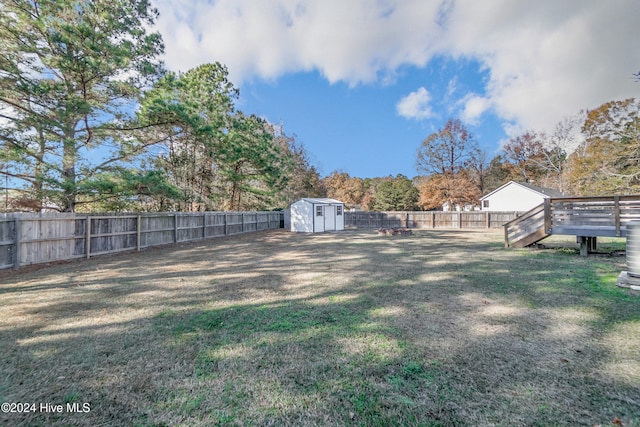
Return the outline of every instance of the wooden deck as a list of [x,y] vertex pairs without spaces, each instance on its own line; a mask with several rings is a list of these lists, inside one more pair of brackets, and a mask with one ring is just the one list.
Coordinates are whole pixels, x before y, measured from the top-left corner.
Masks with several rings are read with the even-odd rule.
[[631,221],[640,220],[640,196],[611,196],[556,198],[548,199],[542,204],[521,216],[505,224],[505,247],[523,247],[531,245],[551,235],[576,235],[581,245],[581,252],[587,252],[595,247],[595,239],[600,236],[613,237],[626,237],[626,225]]

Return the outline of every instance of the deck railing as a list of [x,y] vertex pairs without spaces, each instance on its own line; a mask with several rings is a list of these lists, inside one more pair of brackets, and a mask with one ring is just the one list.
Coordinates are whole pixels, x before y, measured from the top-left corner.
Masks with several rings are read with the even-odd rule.
[[606,196],[551,198],[522,216],[505,224],[505,245],[509,247],[520,247],[529,245],[551,234],[562,235],[574,235],[580,237],[596,237],[600,236],[619,237],[626,237],[626,225],[631,221],[640,220],[640,195],[626,195],[624,196]]

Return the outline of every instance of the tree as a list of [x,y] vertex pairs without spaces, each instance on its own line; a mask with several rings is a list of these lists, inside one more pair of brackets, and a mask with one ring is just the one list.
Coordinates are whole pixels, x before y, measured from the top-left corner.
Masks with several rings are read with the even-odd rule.
[[252,115],[248,116],[235,109],[234,102],[239,93],[229,81],[226,67],[218,63],[202,65],[182,74],[168,73],[145,95],[140,112],[140,120],[157,128],[156,140],[162,141],[165,150],[156,157],[155,166],[166,171],[172,184],[179,188],[182,195],[178,202],[177,209],[186,211],[218,209],[238,210],[243,209],[270,209],[283,207],[284,201],[278,199],[278,194],[284,190],[295,167],[294,155],[286,136],[265,120]]
[[473,151],[467,163],[468,176],[477,188],[480,194],[484,194],[487,186],[487,181],[490,165],[487,158],[488,155],[486,151],[479,149]]
[[481,195],[477,186],[473,183],[468,171],[464,170],[457,174],[452,176],[444,174],[434,174],[420,179],[418,185],[419,195],[418,206],[424,210],[440,209],[447,203],[454,208],[477,203]]
[[346,172],[335,171],[331,174],[323,179],[323,183],[326,189],[328,197],[343,201],[346,205],[353,206],[360,206],[365,192],[364,185],[364,181],[360,178],[356,177],[352,177]]
[[418,190],[408,178],[402,174],[398,174],[395,178],[390,178],[381,182],[376,186],[375,193],[375,200],[373,204],[373,210],[382,211],[407,211],[416,210],[419,196]]
[[282,153],[286,153],[292,159],[292,166],[289,172],[286,186],[277,194],[277,202],[281,207],[286,207],[298,199],[305,197],[326,197],[326,191],[317,169],[312,165],[307,152],[303,144],[297,141],[295,135],[290,136],[285,133],[281,126],[278,127],[274,126],[274,141],[280,149]]
[[418,169],[426,172],[430,174],[454,175],[464,168],[469,160],[477,149],[477,146],[473,139],[473,137],[460,120],[455,120],[449,119],[443,128],[434,133],[430,134],[422,143],[418,151],[417,161]]
[[[423,184],[420,190],[423,208],[433,208],[447,202],[453,206],[476,203],[479,191],[478,187],[474,185],[467,169],[474,156],[478,152],[478,148],[471,134],[459,120],[449,119],[443,128],[429,135],[422,143],[417,156],[418,169],[429,173],[433,178],[427,181],[430,185]],[[428,196],[423,194],[426,190],[436,192]]]
[[229,196],[223,205],[225,209],[232,210],[276,208],[272,204],[272,197],[286,186],[288,179],[288,175],[293,165],[293,161],[287,152],[283,152],[274,142],[272,126],[263,119],[253,115],[246,116],[239,112],[233,116],[227,137],[223,141],[217,164],[223,178],[222,185]]
[[64,211],[75,211],[81,197],[86,204],[105,175],[119,173],[126,162],[144,151],[149,143],[131,133],[138,127],[131,124],[133,106],[142,90],[162,72],[161,63],[156,59],[163,50],[160,34],[146,32],[157,16],[157,11],[150,7],[148,0],[0,0],[0,38],[2,45],[0,56],[0,115],[7,124],[0,129],[0,148],[2,159],[8,162],[8,168],[2,171],[21,184],[40,207],[46,206]]
[[225,66],[219,63],[201,65],[182,74],[167,73],[145,94],[139,113],[139,121],[153,126],[154,139],[161,142],[162,149],[154,157],[153,165],[166,172],[170,182],[180,190],[180,197],[176,200],[180,211],[194,211],[220,208],[228,193],[219,183],[223,179],[219,165],[221,152],[229,134],[232,118],[235,113],[234,102],[239,93],[228,80],[228,72]]
[[579,135],[577,130],[580,126],[580,122],[584,120],[583,112],[572,116],[566,117],[561,121],[557,123],[552,134],[546,140],[543,160],[541,167],[548,172],[547,178],[543,184],[548,187],[554,188],[561,192],[566,192],[565,177],[569,153],[575,150],[579,142]]
[[518,179],[519,175],[511,163],[505,161],[502,155],[498,154],[490,161],[485,178],[485,186],[482,194],[486,194],[498,188],[509,181]]
[[543,171],[540,165],[544,159],[543,136],[535,131],[528,131],[521,135],[512,138],[503,146],[502,151],[506,160],[510,162],[519,173],[522,180],[527,183],[537,181],[538,177],[542,176]]
[[587,112],[586,118],[582,128],[585,140],[569,158],[567,175],[570,187],[575,194],[592,195],[619,194],[635,194],[640,192],[640,139],[640,103],[634,99],[628,99],[623,101],[613,101],[606,103],[595,109]]

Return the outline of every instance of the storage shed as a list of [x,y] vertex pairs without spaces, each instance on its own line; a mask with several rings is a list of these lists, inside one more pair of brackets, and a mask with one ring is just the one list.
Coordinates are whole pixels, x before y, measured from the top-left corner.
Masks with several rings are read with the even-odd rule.
[[519,183],[514,181],[510,181],[480,199],[481,207],[482,211],[516,211],[525,212],[543,203],[545,198],[562,197],[566,197],[560,192],[552,189],[536,186],[526,183]]
[[335,199],[327,198],[303,198],[292,204],[290,208],[290,229],[294,232],[318,232],[344,230],[344,203]]

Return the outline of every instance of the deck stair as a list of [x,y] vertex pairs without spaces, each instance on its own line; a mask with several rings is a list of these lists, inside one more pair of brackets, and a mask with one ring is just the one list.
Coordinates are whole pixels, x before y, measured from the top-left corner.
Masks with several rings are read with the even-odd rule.
[[546,199],[544,203],[537,206],[516,219],[504,224],[505,236],[505,246],[519,248],[532,245],[551,235],[576,235],[581,245],[581,253],[595,249],[596,238],[600,236],[619,237],[626,237],[626,224],[631,221],[640,219],[640,196],[607,196],[587,197],[553,198]]
[[504,225],[505,231],[505,246],[508,247],[520,248],[532,245],[545,238],[551,235],[548,224],[545,224],[547,217],[545,214],[545,204],[543,203],[530,210],[523,215],[509,222]]

